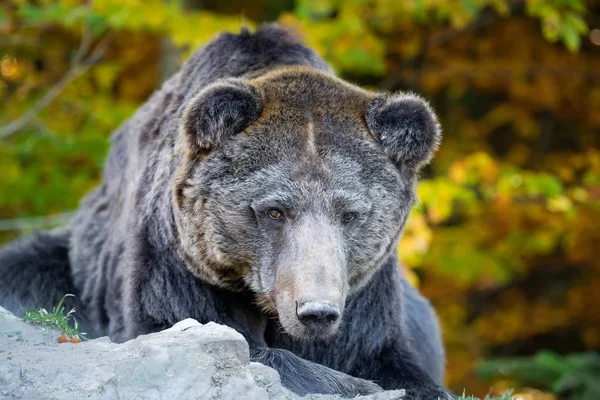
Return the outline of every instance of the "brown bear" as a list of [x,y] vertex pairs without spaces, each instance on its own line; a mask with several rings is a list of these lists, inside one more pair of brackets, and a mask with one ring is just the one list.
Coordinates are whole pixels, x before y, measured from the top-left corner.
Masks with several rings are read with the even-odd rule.
[[297,393],[339,393],[349,396],[386,389],[407,389],[407,399],[453,398],[441,385],[444,357],[437,320],[431,306],[405,281],[395,257],[398,240],[416,197],[415,188],[419,169],[428,162],[442,137],[436,117],[426,102],[414,94],[372,93],[336,78],[326,64],[285,30],[271,26],[253,33],[223,34],[198,51],[136,114],[115,132],[101,184],[81,202],[81,207],[65,229],[36,235],[0,251],[0,304],[18,313],[21,306],[52,307],[64,293],[74,293],[80,321],[92,336],[109,335],[112,340],[125,341],[139,335],[162,330],[185,318],[228,325],[243,334],[249,343],[251,358],[277,369],[285,386]]

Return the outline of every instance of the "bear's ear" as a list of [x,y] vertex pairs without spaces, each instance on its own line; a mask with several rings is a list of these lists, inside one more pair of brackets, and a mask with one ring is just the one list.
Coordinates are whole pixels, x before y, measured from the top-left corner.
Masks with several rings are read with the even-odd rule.
[[189,103],[183,114],[182,129],[192,150],[203,152],[209,151],[213,149],[226,139],[242,131],[259,117],[262,109],[262,103],[261,98],[257,90],[241,79],[230,79],[207,86],[194,98]]
[[366,115],[366,121],[370,130],[379,140],[384,150],[397,166],[405,165],[414,170],[418,170],[424,165],[428,163],[439,145],[441,138],[441,129],[436,117],[428,103],[417,95],[404,93],[396,95],[381,95],[370,102]]

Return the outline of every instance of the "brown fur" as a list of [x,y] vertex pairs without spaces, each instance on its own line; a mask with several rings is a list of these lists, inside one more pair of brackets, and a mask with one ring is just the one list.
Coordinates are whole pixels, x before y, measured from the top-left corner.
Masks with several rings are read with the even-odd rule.
[[[334,76],[303,66],[282,67],[253,78],[238,80],[256,89],[262,100],[262,111],[259,118],[246,129],[251,133],[253,126],[272,124],[277,127],[278,122],[284,119],[292,120],[296,126],[306,126],[298,132],[316,132],[322,131],[313,117],[322,117],[333,112],[338,117],[364,129],[360,129],[376,141],[365,121],[365,111],[368,105],[377,95],[350,84]],[[190,259],[189,264],[193,273],[200,278],[226,289],[238,291],[243,289],[243,281],[252,265],[250,260],[214,259],[204,245],[207,241],[200,239],[198,252],[204,263],[199,264]],[[189,177],[193,170],[211,151],[206,148],[201,148],[196,152],[187,150],[185,162],[179,172],[173,192],[174,203],[185,215],[201,213],[201,210],[194,210],[194,201],[185,201],[191,197],[185,195],[189,182]],[[189,149],[194,149],[187,135],[182,135],[186,141],[183,147]],[[274,309],[273,301],[258,301],[269,309]],[[196,102],[191,100],[186,113],[193,113]],[[192,129],[184,125],[182,129]],[[311,155],[307,153],[307,159],[311,159]],[[202,97],[202,92],[197,97]]]
[[347,118],[360,125],[364,126],[366,132],[368,130],[364,121],[365,110],[369,102],[377,95],[350,84],[334,76],[302,66],[280,68],[247,82],[257,88],[263,97],[264,104],[263,113],[260,119],[274,116],[297,115],[300,110],[305,110],[315,116],[322,116],[328,113],[334,113],[340,117]]

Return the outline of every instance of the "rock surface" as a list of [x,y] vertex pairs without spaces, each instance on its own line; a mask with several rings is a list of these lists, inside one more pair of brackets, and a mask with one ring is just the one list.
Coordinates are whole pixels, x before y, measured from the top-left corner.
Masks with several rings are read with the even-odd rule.
[[[162,332],[142,336],[122,344],[111,343],[107,337],[78,343],[57,343],[58,333],[29,325],[0,307],[0,399],[111,399],[144,400],[165,399],[174,400],[197,399],[261,399],[293,400],[301,398],[283,387],[276,371],[263,365],[249,361],[248,346],[243,337],[233,329],[213,323],[203,325],[192,319],[185,320]],[[403,391],[391,391],[358,398],[366,400],[383,400],[402,399]],[[308,395],[304,399],[322,400],[340,398],[332,395]]]

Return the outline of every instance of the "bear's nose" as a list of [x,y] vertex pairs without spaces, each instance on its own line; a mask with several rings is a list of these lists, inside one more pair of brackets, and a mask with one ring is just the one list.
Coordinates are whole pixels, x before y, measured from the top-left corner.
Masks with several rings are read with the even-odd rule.
[[301,323],[306,326],[313,329],[332,324],[336,322],[340,315],[340,310],[338,306],[330,302],[312,301],[307,301],[298,304],[297,311],[297,316]]

